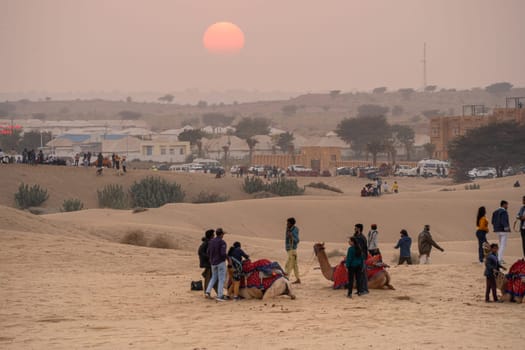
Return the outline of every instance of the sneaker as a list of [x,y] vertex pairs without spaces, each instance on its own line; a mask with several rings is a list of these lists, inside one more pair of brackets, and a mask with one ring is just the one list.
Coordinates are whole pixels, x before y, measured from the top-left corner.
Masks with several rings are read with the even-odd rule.
[[233,299],[234,301],[238,301],[242,299],[238,296],[234,296]]
[[360,293],[357,294],[360,296],[362,296],[368,294],[370,293],[368,291],[364,291]]
[[350,294],[346,296],[348,297],[346,298],[352,298],[352,295]]
[[226,301],[226,299],[218,297],[215,299],[217,302],[222,302]]
[[205,298],[210,299],[211,299],[211,297],[210,293],[205,293]]
[[292,284],[301,284],[301,280],[299,279],[295,280],[297,281],[292,282]]

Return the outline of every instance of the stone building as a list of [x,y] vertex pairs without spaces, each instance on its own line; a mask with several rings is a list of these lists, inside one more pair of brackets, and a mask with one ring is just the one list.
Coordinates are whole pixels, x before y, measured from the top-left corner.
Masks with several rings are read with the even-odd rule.
[[[507,108],[494,108],[491,114],[484,113],[484,108],[477,109],[478,106],[468,106],[471,112],[460,116],[438,116],[430,118],[430,141],[435,147],[433,158],[444,160],[448,160],[448,153],[447,146],[455,137],[465,135],[468,130],[478,128],[492,123],[505,122],[515,122],[521,124],[525,124],[525,98],[507,98]],[[509,99],[515,104],[509,106]]]

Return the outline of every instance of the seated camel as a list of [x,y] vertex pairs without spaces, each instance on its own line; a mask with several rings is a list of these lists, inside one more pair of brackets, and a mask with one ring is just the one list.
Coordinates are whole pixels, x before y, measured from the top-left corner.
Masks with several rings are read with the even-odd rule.
[[265,300],[282,295],[287,295],[291,297],[291,299],[295,299],[295,295],[293,294],[291,284],[285,275],[278,263],[270,261],[266,259],[262,259],[255,261],[245,260],[242,265],[244,277],[241,279],[241,283],[239,291],[239,295],[243,298],[248,299],[260,299]]
[[[324,243],[316,243],[314,246],[314,251],[319,261],[322,273],[327,280],[334,282],[334,289],[345,288],[348,283],[348,272],[344,260],[334,267],[331,266],[325,251]],[[367,266],[368,287],[371,289],[382,289],[387,288],[392,290],[396,289],[390,284],[390,278],[389,273],[385,270],[386,264],[378,263],[376,257],[369,257],[366,262]]]
[[495,272],[496,280],[496,285],[500,290],[502,294],[502,300],[509,302],[510,301],[514,301],[521,304],[524,300],[525,294],[525,259],[520,259],[513,264],[509,270],[507,275],[501,272]]

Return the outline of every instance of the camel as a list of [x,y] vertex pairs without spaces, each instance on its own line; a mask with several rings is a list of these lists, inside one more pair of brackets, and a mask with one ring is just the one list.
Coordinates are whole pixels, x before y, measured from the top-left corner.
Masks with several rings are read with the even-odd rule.
[[[322,273],[325,278],[330,281],[334,281],[334,274],[336,267],[331,266],[325,251],[324,243],[316,243],[314,246],[314,251],[319,261]],[[396,289],[390,284],[390,277],[388,272],[384,269],[374,274],[368,281],[368,287],[371,289],[383,289],[386,287],[392,290]],[[346,270],[346,266],[344,269]]]
[[246,299],[260,299],[265,300],[282,295],[288,295],[291,299],[295,299],[292,289],[291,284],[285,275],[278,263],[270,261],[266,259],[262,259],[254,261],[245,260],[242,265],[244,275],[244,279],[241,282],[241,287],[239,290],[239,295]]
[[288,295],[292,300],[296,298],[292,291],[291,284],[286,277],[281,277],[274,282],[271,287],[264,291],[260,289],[255,287],[249,288],[239,288],[239,296],[246,299],[258,299],[267,300],[282,295]]
[[513,264],[509,270],[507,275],[499,271],[495,271],[496,283],[497,288],[501,290],[502,296],[502,300],[509,302],[513,300],[517,303],[523,303],[525,295],[525,259],[520,259]]

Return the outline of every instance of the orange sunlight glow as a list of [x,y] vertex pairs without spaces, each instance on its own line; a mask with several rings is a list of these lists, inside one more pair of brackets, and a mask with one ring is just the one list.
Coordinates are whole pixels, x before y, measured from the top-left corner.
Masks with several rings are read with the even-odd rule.
[[244,46],[245,41],[244,34],[238,26],[229,22],[218,22],[208,27],[203,37],[203,45],[210,53],[219,54],[234,54],[239,52]]

